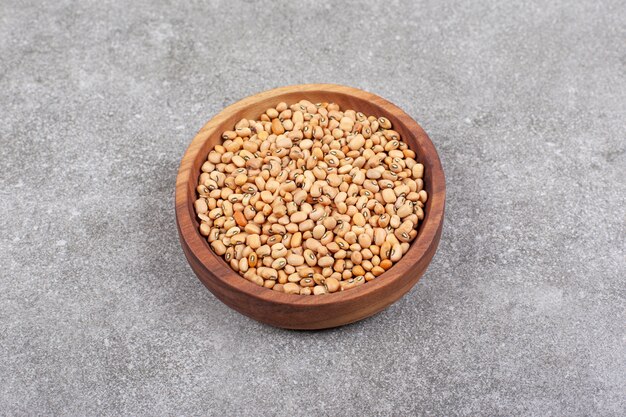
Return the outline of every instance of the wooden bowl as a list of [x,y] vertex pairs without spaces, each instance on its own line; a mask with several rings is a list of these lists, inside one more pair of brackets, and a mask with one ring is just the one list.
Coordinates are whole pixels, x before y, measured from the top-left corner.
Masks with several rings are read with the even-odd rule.
[[[192,269],[203,284],[222,302],[243,314],[270,325],[293,329],[321,329],[339,326],[360,320],[381,311],[407,293],[423,274],[435,253],[441,236],[445,203],[445,178],[438,155],[431,141],[420,125],[395,105],[371,93],[345,86],[326,84],[309,84],[284,87],[253,95],[227,107],[206,124],[193,139],[181,162],[176,184],[176,218],[182,247]],[[418,235],[400,261],[379,277],[358,287],[341,292],[316,296],[295,295],[276,292],[253,284],[231,269],[225,261],[211,250],[205,238],[200,235],[193,204],[196,198],[196,187],[202,164],[213,147],[220,142],[222,131],[232,130],[235,123],[244,118],[256,119],[268,108],[283,101],[291,104],[305,98],[312,102],[336,102],[344,109],[352,109],[371,115],[387,117],[409,146],[417,154],[416,159],[425,166],[424,187],[429,197],[425,206],[425,217],[418,227]]]

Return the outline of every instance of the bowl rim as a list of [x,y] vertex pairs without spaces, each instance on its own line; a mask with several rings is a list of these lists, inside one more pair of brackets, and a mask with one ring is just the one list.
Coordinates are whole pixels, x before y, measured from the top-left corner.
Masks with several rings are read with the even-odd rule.
[[[438,244],[437,235],[442,224],[445,207],[445,177],[438,154],[432,142],[420,125],[401,109],[387,100],[364,90],[337,84],[297,84],[272,89],[246,97],[226,107],[208,121],[197,133],[187,148],[181,160],[176,180],[175,197],[175,212],[181,243],[188,248],[187,256],[191,256],[208,271],[210,276],[228,289],[245,295],[260,301],[289,306],[322,306],[347,302],[380,291],[402,277],[402,273],[398,274],[392,273],[398,271],[408,271],[428,253],[430,246]],[[206,141],[215,134],[222,134],[216,129],[234,113],[242,111],[259,102],[274,98],[280,102],[280,96],[297,93],[320,92],[337,93],[372,102],[385,112],[380,115],[391,119],[394,125],[399,122],[404,125],[406,130],[413,132],[422,149],[421,155],[428,155],[429,166],[425,166],[426,175],[431,175],[432,187],[436,189],[435,193],[429,194],[424,220],[420,223],[417,235],[406,254],[388,270],[375,279],[353,289],[317,296],[304,296],[279,292],[259,286],[245,279],[230,267],[222,257],[215,254],[204,237],[199,234],[193,206],[196,196],[189,193],[189,181],[196,181],[201,172],[192,172],[195,159]],[[423,163],[424,158],[418,156],[417,161]],[[196,233],[187,233],[192,228]]]

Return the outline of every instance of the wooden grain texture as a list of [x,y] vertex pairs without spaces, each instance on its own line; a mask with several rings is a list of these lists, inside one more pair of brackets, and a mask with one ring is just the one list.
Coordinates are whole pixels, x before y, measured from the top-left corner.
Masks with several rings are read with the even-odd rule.
[[[293,329],[320,329],[334,327],[357,321],[381,311],[407,293],[424,273],[436,251],[442,231],[445,205],[445,178],[437,152],[424,130],[402,110],[386,100],[370,93],[350,87],[328,84],[309,84],[284,87],[264,92],[244,99],[226,108],[207,123],[194,138],[182,159],[176,182],[176,218],[182,247],[190,265],[203,284],[218,298],[227,305],[243,314],[270,325]],[[230,268],[222,258],[213,253],[205,239],[199,233],[193,203],[197,197],[195,190],[201,167],[211,149],[221,141],[221,132],[232,129],[234,124],[242,118],[256,119],[268,108],[282,101],[291,104],[305,98],[312,102],[336,102],[344,109],[352,109],[371,115],[387,117],[409,146],[417,155],[416,159],[425,165],[424,187],[429,197],[425,207],[425,219],[419,224],[418,235],[403,258],[390,269],[374,280],[347,291],[318,296],[303,296],[280,293],[260,287],[246,280]]]

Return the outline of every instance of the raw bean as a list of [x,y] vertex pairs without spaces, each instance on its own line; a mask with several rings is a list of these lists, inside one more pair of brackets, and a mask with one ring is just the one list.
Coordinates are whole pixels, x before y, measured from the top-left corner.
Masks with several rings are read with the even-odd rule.
[[319,241],[313,238],[308,238],[305,242],[305,246],[309,249],[314,252],[319,252],[321,247],[323,246]]
[[391,123],[388,119],[384,117],[380,117],[379,119],[378,117],[378,122],[381,128],[385,129],[389,129],[392,127]]
[[392,265],[392,261],[388,259],[385,259],[380,262],[379,266],[385,270],[388,270]]
[[352,129],[354,125],[354,120],[348,117],[344,117],[340,119],[339,128],[344,131],[350,132]]
[[240,174],[235,177],[235,183],[237,186],[241,186],[245,184],[247,181],[247,175],[243,174]]
[[249,266],[248,261],[247,263],[247,258],[242,258],[239,260],[239,264],[238,267],[240,272],[245,272],[248,270]]
[[364,233],[363,233],[359,235],[357,240],[359,244],[362,248],[368,248],[370,247],[372,243],[372,239],[368,234]]
[[382,176],[382,174],[379,170],[375,169],[368,169],[366,172],[366,177],[373,180],[380,179]]
[[359,150],[363,148],[366,142],[365,138],[361,135],[360,134],[352,137],[352,138],[348,143],[348,145],[349,149],[355,151],[355,150]]
[[423,178],[424,168],[424,167],[422,164],[418,163],[419,164],[415,164],[412,168],[412,175],[414,179],[419,179]]
[[283,291],[288,294],[299,294],[300,292],[300,288],[297,284],[290,282],[283,285]]
[[315,266],[317,263],[317,259],[315,253],[311,250],[310,249],[306,249],[305,251],[304,249],[303,255],[305,262],[310,266]]
[[388,259],[390,256],[391,248],[392,248],[391,244],[387,241],[386,241],[381,245],[380,250],[380,255],[381,259]]
[[300,211],[293,213],[290,217],[290,221],[294,223],[300,223],[306,220],[308,216],[307,217],[307,213]]
[[340,282],[341,289],[342,291],[354,288],[356,286],[355,279],[348,279],[350,280]]
[[399,207],[397,211],[397,215],[401,218],[406,218],[404,217],[408,216],[413,213],[413,208],[411,203],[410,202],[406,202],[406,203]]
[[247,220],[244,215],[241,211],[238,211],[233,214],[234,219],[239,226],[241,227],[245,227],[247,224]]
[[250,280],[252,282],[260,286],[262,286],[264,285],[264,281],[263,278],[257,275],[253,275]]
[[333,257],[329,256],[325,256],[317,260],[318,265],[322,267],[327,267],[333,265],[334,261]]
[[315,286],[315,283],[313,279],[311,278],[304,278],[300,280],[299,284],[303,287],[311,287]]
[[314,227],[312,233],[314,238],[318,240],[322,239],[322,238],[326,232],[326,230],[324,226],[322,225],[318,225]]
[[277,140],[276,141],[276,146],[280,148],[287,148],[287,149],[292,147],[292,140],[285,136],[279,136]]
[[297,248],[301,247],[302,243],[302,233],[298,232],[294,232],[291,238],[290,247],[293,248]]
[[286,259],[288,264],[294,266],[299,266],[304,264],[305,260],[303,256],[295,254],[294,255],[293,253],[288,255]]
[[253,249],[257,249],[261,247],[261,239],[259,235],[257,234],[251,234],[247,236],[246,241],[247,245]]
[[354,276],[361,276],[365,274],[365,270],[364,269],[361,265],[356,265],[352,270],[353,277]]
[[256,253],[252,252],[248,257],[248,263],[250,267],[256,267],[258,258]]
[[358,226],[364,226],[366,222],[364,217],[361,213],[357,212],[353,217],[353,223]]
[[277,118],[279,114],[279,113],[277,110],[273,108],[269,108],[266,112],[267,116],[271,119]]
[[313,294],[316,295],[320,295],[325,294],[328,292],[326,288],[322,285],[316,285],[313,289]]
[[380,275],[385,272],[385,269],[379,266],[374,266],[371,270],[371,271],[376,277]]
[[218,240],[217,240],[211,243],[212,250],[213,249],[214,250],[216,254],[220,255],[220,256],[226,253],[226,247],[222,241]]
[[211,228],[209,225],[209,224],[203,222],[200,226],[200,231],[201,235],[205,236],[209,236]]
[[313,220],[311,219],[307,219],[299,224],[299,227],[298,227],[301,232],[304,232],[309,231],[313,229],[315,224]]
[[313,268],[303,268],[298,270],[298,274],[297,275],[302,278],[307,277],[311,277],[314,275],[315,271]]
[[275,270],[279,270],[283,268],[287,265],[287,262],[285,258],[279,257],[281,258],[276,259],[272,262],[271,267]]
[[391,188],[387,188],[382,191],[382,197],[385,203],[395,203],[397,198],[395,193],[393,189]]
[[393,245],[392,250],[391,248],[389,258],[392,262],[396,262],[400,260],[404,252],[403,251],[401,245],[398,243]]
[[318,285],[323,285],[325,280],[325,278],[323,275],[319,274],[313,274],[313,278],[314,282]]
[[272,258],[277,259],[286,256],[288,252],[285,246],[281,243],[276,243],[270,248],[272,248],[271,253]]
[[324,284],[329,292],[331,293],[335,292],[339,290],[339,282],[337,279],[330,277],[325,280]]
[[284,134],[285,130],[282,124],[279,119],[273,119],[271,125],[272,133],[276,135]]
[[194,206],[197,214],[203,214],[208,212],[208,206],[206,201],[204,198],[200,198],[195,201]]

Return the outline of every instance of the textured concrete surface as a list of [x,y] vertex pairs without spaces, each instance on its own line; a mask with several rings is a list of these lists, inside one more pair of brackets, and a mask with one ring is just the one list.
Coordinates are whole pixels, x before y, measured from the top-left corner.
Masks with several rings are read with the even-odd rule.
[[[0,415],[538,415],[624,415],[626,407],[625,215],[626,195],[626,11],[623,1],[486,2],[436,1],[417,4],[392,1],[362,3],[321,1],[312,3],[208,2],[15,1],[1,0],[0,13]],[[447,222],[439,251],[421,282],[402,300],[377,316],[347,327],[321,332],[289,332],[261,325],[223,306],[199,283],[185,261],[176,235],[173,207],[174,180],[180,158],[197,129],[224,106],[250,94],[278,86],[306,82],[336,82],[366,89],[397,103],[425,127],[440,152],[448,183]]]

